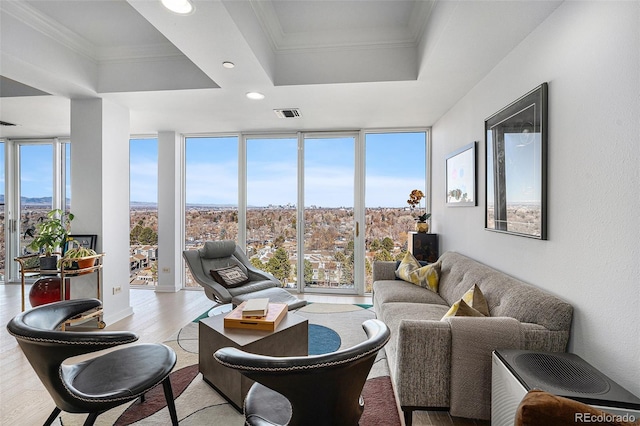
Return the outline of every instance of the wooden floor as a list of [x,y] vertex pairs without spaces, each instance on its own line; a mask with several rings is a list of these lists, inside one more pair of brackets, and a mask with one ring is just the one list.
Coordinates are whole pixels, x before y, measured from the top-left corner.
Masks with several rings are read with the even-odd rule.
[[[53,402],[19,348],[15,339],[8,334],[5,326],[11,318],[20,312],[20,285],[12,284],[0,284],[0,354],[2,374],[0,380],[0,425],[25,426],[42,425],[54,407]],[[107,326],[106,330],[132,330],[140,336],[139,342],[162,342],[195,317],[209,309],[213,304],[201,290],[185,290],[175,293],[158,293],[149,289],[132,289],[130,293],[130,301],[134,314],[116,323]],[[448,425],[473,425],[490,423],[450,417],[447,412],[414,412],[413,419],[413,426]],[[315,302],[336,303],[371,303],[371,297],[327,295],[311,295],[305,294],[304,299]],[[99,416],[96,425],[101,424]]]

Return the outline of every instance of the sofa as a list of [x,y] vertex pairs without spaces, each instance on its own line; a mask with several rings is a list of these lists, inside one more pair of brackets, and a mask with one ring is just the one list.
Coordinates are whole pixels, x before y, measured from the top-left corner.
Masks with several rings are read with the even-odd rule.
[[[385,349],[394,386],[405,417],[405,423],[410,426],[413,410],[448,410],[452,416],[490,420],[491,386],[491,352],[496,349],[521,349],[560,352],[566,351],[571,325],[573,309],[569,303],[526,283],[456,252],[450,251],[443,254],[431,267],[438,272],[437,291],[397,278],[396,273],[400,262],[378,261],[373,264],[373,304],[377,317],[389,326],[392,336]],[[488,307],[489,316],[452,316],[443,318],[475,285],[480,289]]]

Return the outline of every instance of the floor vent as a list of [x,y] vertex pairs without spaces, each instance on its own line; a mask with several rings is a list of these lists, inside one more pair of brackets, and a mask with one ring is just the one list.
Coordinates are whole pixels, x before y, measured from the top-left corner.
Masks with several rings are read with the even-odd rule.
[[279,118],[297,118],[302,116],[301,112],[297,109],[275,109],[274,112]]

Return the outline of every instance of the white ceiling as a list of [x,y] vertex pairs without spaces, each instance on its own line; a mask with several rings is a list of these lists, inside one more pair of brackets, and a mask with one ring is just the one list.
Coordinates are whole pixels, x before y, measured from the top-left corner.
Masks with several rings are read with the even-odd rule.
[[[0,120],[18,125],[12,127],[0,126],[0,136],[9,138],[69,136],[71,98],[101,97],[128,107],[131,114],[131,134],[152,134],[166,129],[183,133],[419,127],[431,126],[558,6],[560,1],[510,1],[364,0],[348,1],[316,0],[194,0],[195,12],[183,17],[166,10],[158,0],[44,0],[14,1],[0,0]],[[280,120],[272,111],[279,108],[300,108],[302,118]],[[267,97],[259,102],[246,99],[245,92],[260,91]],[[235,69],[222,68],[222,61],[234,61]]]

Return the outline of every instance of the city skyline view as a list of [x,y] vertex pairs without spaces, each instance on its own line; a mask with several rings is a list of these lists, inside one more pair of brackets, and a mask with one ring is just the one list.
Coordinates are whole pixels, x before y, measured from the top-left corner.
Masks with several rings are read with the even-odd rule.
[[[186,137],[185,143],[184,175],[187,216],[185,226],[186,247],[197,247],[204,241],[212,239],[236,239],[239,231],[237,213],[240,181],[246,182],[247,212],[247,252],[258,267],[279,275],[285,286],[295,285],[297,262],[304,258],[306,286],[353,286],[353,212],[356,197],[357,143],[356,135],[320,136],[304,138],[304,153],[301,157],[304,174],[298,177],[299,157],[297,137],[281,138],[246,138],[246,162],[239,154],[238,137]],[[406,243],[406,231],[412,229],[413,216],[408,210],[407,198],[411,190],[425,188],[425,165],[419,163],[407,168],[407,161],[394,154],[401,152],[425,158],[425,132],[401,133],[367,134],[365,138],[364,169],[367,249],[371,243],[378,248],[367,252],[367,276],[372,262],[376,257],[391,259],[399,255]],[[158,142],[156,138],[130,139],[130,256],[132,285],[154,285],[156,278],[157,220],[158,166]],[[29,158],[51,172],[33,176],[28,173],[21,173],[21,192],[26,220],[34,220],[51,206],[53,145],[35,144],[21,146],[21,158]],[[296,213],[299,185],[303,186],[305,217],[304,254],[296,252]],[[238,170],[246,164],[246,179],[238,179]],[[381,252],[382,238],[394,242]],[[67,165],[71,164],[69,155],[71,150],[67,149]],[[72,199],[70,189],[67,185],[67,197]],[[186,286],[195,284],[187,277]],[[67,184],[70,180],[68,167]]]

